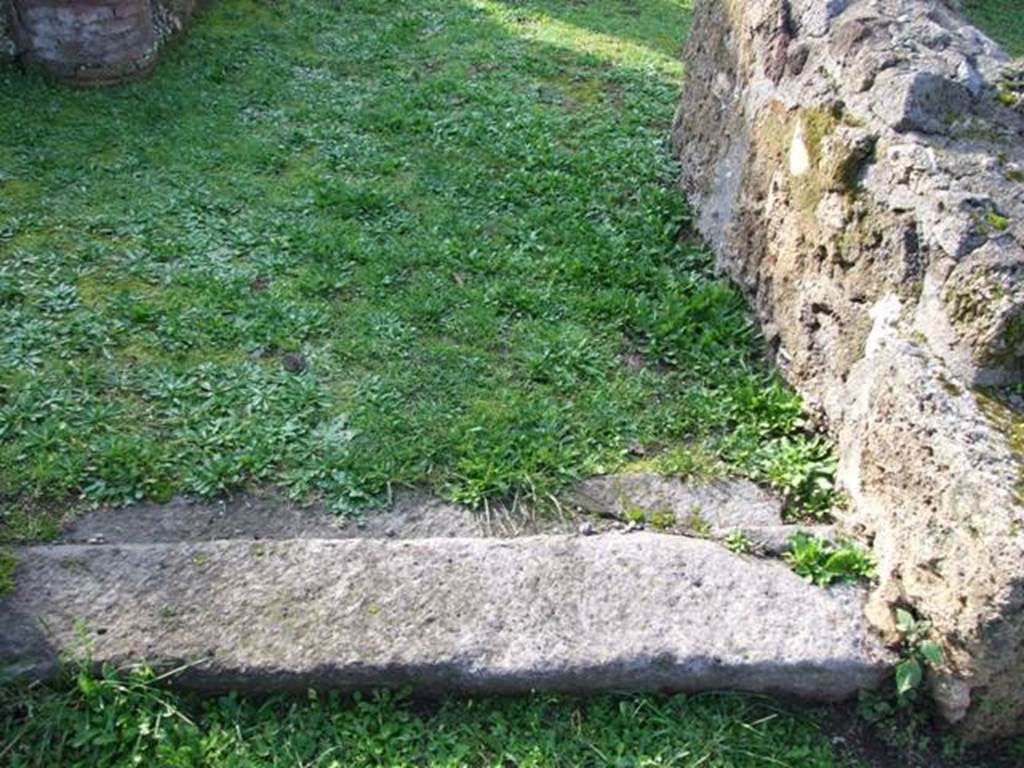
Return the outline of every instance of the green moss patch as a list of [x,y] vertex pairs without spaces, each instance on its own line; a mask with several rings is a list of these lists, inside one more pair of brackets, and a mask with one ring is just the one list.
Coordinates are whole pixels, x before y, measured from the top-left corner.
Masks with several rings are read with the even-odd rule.
[[15,583],[14,576],[17,563],[17,559],[13,553],[5,548],[0,548],[0,599],[14,591]]

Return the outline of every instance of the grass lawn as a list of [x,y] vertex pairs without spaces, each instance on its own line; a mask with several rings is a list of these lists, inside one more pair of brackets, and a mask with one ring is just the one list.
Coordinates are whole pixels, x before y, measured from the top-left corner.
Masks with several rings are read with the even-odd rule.
[[1018,0],[963,0],[962,7],[969,20],[1002,45],[1011,56],[1019,57],[1024,56],[1024,5]]
[[0,420],[0,501],[7,540],[46,536],[70,503],[111,503],[275,485],[344,513],[359,509],[396,486],[422,486],[469,506],[511,499],[542,501],[574,479],[619,468],[638,444],[668,472],[737,472],[777,485],[812,513],[829,506],[830,447],[804,432],[799,401],[765,370],[746,307],[734,289],[713,277],[710,255],[679,236],[689,214],[676,190],[666,140],[682,77],[679,55],[691,14],[689,0],[564,2],[560,0],[222,1],[210,9],[145,82],[111,90],[75,91],[0,69]]
[[129,678],[116,681],[85,679],[79,687],[25,697],[0,688],[0,749],[8,746],[5,765],[97,768],[114,765],[239,767],[266,766],[325,768],[493,766],[497,768],[557,768],[572,766],[667,766],[713,768],[759,768],[763,766],[826,768],[853,765],[834,756],[829,740],[818,731],[813,715],[788,712],[763,699],[724,694],[694,696],[570,699],[539,695],[503,700],[450,700],[425,707],[385,693],[347,702],[327,696],[260,701],[232,696],[206,700],[174,696]]

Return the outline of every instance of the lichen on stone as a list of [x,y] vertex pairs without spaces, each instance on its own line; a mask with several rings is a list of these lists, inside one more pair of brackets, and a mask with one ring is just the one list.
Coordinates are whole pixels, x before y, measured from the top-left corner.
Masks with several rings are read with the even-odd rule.
[[[785,376],[818,410],[839,441],[839,473],[852,501],[838,521],[871,532],[881,567],[872,617],[883,630],[894,600],[908,600],[920,614],[933,617],[939,638],[970,638],[970,650],[958,650],[933,685],[940,710],[972,740],[1010,731],[1024,720],[1024,692],[1013,693],[1002,684],[1024,668],[1024,630],[1007,644],[987,628],[1011,605],[1004,596],[1024,579],[1024,541],[1004,535],[1020,517],[1020,431],[1012,421],[1007,438],[970,393],[980,386],[1005,385],[1024,377],[1024,200],[1021,196],[1024,122],[992,97],[999,88],[1017,98],[1019,79],[995,45],[971,31],[952,10],[923,0],[837,1],[789,0],[784,14],[776,0],[730,1],[725,14],[715,0],[698,1],[688,52],[688,74],[675,133],[684,187],[700,214],[699,225],[724,267],[748,293],[779,355]],[[1013,703],[1001,720],[979,716],[977,703],[983,695],[1009,696]],[[699,72],[729,70],[729,90],[716,90],[714,81]]]

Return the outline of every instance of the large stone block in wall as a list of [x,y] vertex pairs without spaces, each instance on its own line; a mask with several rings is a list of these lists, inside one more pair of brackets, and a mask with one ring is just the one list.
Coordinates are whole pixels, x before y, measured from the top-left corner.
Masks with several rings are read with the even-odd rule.
[[895,641],[893,607],[906,606],[932,621],[946,660],[929,678],[940,712],[973,740],[1024,730],[1024,512],[1021,502],[1024,419],[1013,391],[1024,373],[1024,64],[1016,64],[947,5],[935,0],[699,0],[687,52],[687,77],[674,135],[684,188],[697,212],[696,227],[715,249],[720,267],[748,292],[780,368],[839,439],[842,480],[851,502],[842,523],[871,541],[881,569],[869,617]]

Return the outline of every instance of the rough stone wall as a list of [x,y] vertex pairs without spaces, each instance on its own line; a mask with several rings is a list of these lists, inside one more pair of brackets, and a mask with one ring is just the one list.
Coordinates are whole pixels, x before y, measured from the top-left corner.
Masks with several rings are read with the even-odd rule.
[[1022,382],[1024,333],[1024,71],[948,6],[928,0],[700,0],[688,46],[686,83],[674,133],[684,188],[698,212],[697,228],[716,250],[720,265],[750,296],[780,368],[838,437],[841,480],[851,499],[843,524],[871,541],[880,564],[880,581],[868,614],[894,640],[893,606],[906,605],[933,621],[947,662],[929,678],[941,712],[973,739],[1024,729],[1024,508],[1020,502],[1024,419],[989,389]]
[[162,45],[179,33],[197,9],[197,0],[0,0],[0,8],[7,4],[13,54],[26,65],[37,67],[68,81],[90,85],[102,85],[136,77],[148,71]]
[[5,63],[13,60],[15,53],[15,47],[10,28],[10,24],[12,11],[10,3],[10,0],[0,0],[0,63]]

